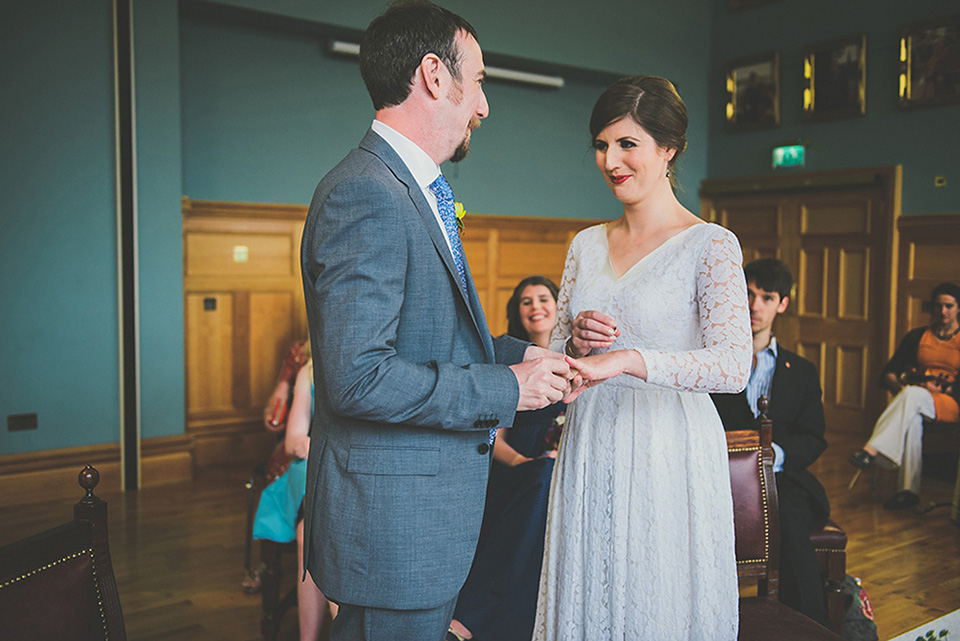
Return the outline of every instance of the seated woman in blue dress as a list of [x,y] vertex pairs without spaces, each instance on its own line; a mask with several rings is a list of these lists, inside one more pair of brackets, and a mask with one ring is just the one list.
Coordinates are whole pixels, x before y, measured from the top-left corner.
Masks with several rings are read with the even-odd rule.
[[313,408],[313,364],[310,355],[310,345],[308,341],[304,347],[308,361],[297,372],[284,438],[284,447],[288,456],[296,457],[285,472],[263,490],[254,521],[253,538],[257,540],[268,540],[285,543],[297,540],[298,576],[297,592],[300,641],[316,641],[319,637],[328,607],[332,616],[336,616],[337,606],[325,598],[308,572],[304,573],[303,560],[303,523],[302,504],[305,493],[307,460],[310,446],[309,432]]
[[[548,497],[565,404],[557,403],[540,410],[518,413],[512,428],[498,430],[493,450],[494,462],[488,485],[484,516],[477,550],[471,570],[461,591],[447,638],[451,641],[474,638],[480,641],[529,641],[533,631],[544,542]],[[534,276],[525,279],[517,285],[507,305],[508,334],[547,347],[556,318],[558,287],[545,277]]]

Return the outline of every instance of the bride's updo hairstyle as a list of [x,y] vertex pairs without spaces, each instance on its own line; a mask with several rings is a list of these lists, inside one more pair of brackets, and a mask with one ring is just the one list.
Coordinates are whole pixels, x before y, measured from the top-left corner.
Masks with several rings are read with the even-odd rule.
[[686,107],[672,83],[665,78],[654,76],[635,76],[621,79],[605,90],[596,103],[590,118],[589,129],[594,140],[605,127],[629,115],[638,124],[654,139],[659,146],[676,149],[676,153],[668,164],[670,184],[676,189],[675,166],[686,145],[685,134],[688,122]]

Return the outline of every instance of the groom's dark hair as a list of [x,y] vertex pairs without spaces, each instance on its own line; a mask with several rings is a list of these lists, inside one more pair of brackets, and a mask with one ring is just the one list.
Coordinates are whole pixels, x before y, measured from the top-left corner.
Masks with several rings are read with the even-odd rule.
[[405,0],[392,4],[384,13],[373,20],[362,37],[360,49],[360,72],[376,110],[403,103],[410,94],[414,74],[424,56],[433,52],[440,58],[456,81],[461,81],[460,59],[461,53],[455,37],[462,30],[477,39],[476,30],[463,18],[426,0]]

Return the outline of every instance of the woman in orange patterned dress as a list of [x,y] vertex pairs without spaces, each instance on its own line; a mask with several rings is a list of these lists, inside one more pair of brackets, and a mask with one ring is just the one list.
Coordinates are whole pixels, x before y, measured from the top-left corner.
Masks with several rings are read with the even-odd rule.
[[881,385],[897,395],[876,422],[872,436],[864,447],[849,458],[851,465],[864,470],[879,456],[900,468],[898,492],[884,502],[884,507],[891,510],[908,508],[918,504],[922,461],[921,442],[924,418],[952,423],[960,419],[960,386],[956,381],[960,365],[960,324],[958,320],[958,303],[960,299],[960,287],[953,283],[942,283],[933,289],[931,296],[931,325],[909,331],[881,374]]

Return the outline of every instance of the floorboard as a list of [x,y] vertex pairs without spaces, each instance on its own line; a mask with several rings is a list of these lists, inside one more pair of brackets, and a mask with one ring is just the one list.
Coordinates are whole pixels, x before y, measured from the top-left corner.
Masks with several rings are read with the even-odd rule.
[[[193,481],[123,493],[100,495],[108,501],[111,550],[130,641],[255,641],[259,639],[260,597],[241,592],[247,496],[244,484],[249,471],[242,469],[207,469]],[[859,444],[857,436],[830,435],[830,448],[812,468],[827,488],[833,507],[833,519],[848,532],[848,572],[862,579],[874,605],[881,641],[885,641],[960,608],[960,528],[951,522],[949,507],[938,508],[925,515],[887,512],[880,503],[895,490],[896,472],[880,472],[877,489],[871,489],[872,472],[864,473],[852,491],[845,489],[854,469],[845,460]],[[74,501],[68,499],[0,509],[0,546],[69,519]],[[923,502],[952,500],[954,469],[938,478],[924,478]],[[283,620],[281,639],[296,639],[295,611]],[[258,559],[258,547],[253,547],[254,564]],[[288,578],[296,573],[291,565]]]

